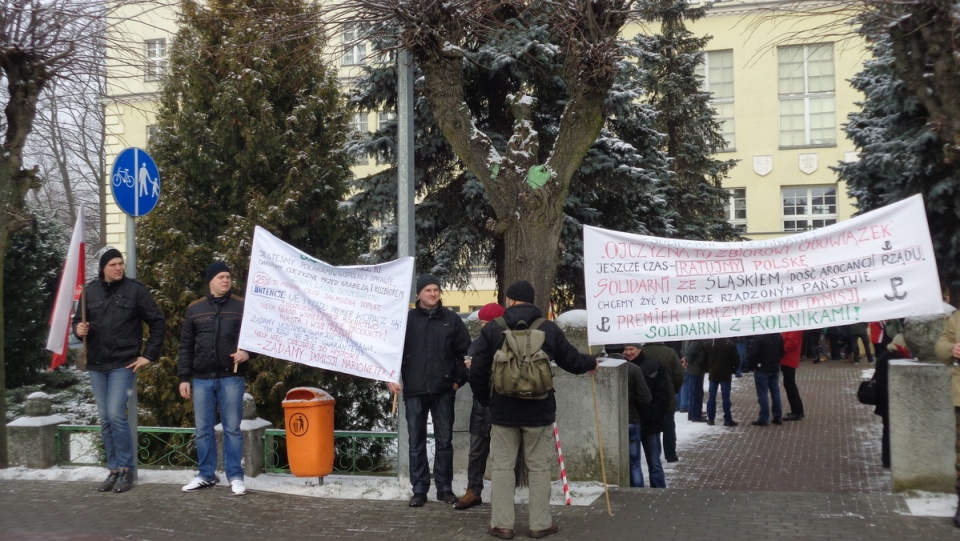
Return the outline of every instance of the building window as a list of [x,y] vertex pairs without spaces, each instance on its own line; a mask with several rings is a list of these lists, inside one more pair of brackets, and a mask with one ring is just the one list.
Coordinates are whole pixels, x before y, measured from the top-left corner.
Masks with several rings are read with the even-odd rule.
[[386,112],[382,111],[378,113],[378,131],[382,131],[386,129],[387,125],[391,122],[396,120],[396,113],[390,112]]
[[361,40],[361,34],[357,25],[347,25],[343,32],[343,40],[344,52],[342,62],[343,65],[362,65],[366,63],[366,43]]
[[730,196],[726,211],[729,223],[739,232],[746,232],[747,228],[746,197],[746,188],[735,188],[728,190]]
[[819,186],[815,187],[782,188],[783,212],[783,225],[784,231],[801,231],[815,229],[837,223],[837,192],[835,186]]
[[780,105],[780,145],[784,147],[811,146],[828,146],[836,144],[834,51],[833,44],[787,46],[778,48],[778,89]]
[[[364,112],[353,114],[350,125],[354,138],[366,137],[368,133],[368,113]],[[359,154],[354,157],[354,165],[365,165],[369,164],[369,157],[365,154]]]
[[733,51],[728,49],[720,51],[709,51],[704,54],[703,61],[697,68],[697,72],[702,78],[703,84],[702,89],[711,94],[711,104],[716,111],[717,119],[721,125],[721,130],[725,143],[725,150],[733,150],[735,146]]
[[166,71],[168,59],[167,54],[166,39],[162,38],[161,39],[145,40],[145,55],[146,59],[145,72],[145,81],[158,81]]

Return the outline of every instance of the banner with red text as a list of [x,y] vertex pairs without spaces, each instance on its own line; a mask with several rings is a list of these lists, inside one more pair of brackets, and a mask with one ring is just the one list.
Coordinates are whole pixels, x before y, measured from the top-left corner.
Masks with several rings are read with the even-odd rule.
[[922,198],[916,196],[830,226],[772,240],[726,243],[669,239],[584,227],[584,267],[588,318],[588,340],[591,345],[729,337],[828,327],[943,312],[942,295]]
[[376,380],[399,382],[414,263],[412,256],[384,264],[367,266],[333,266],[316,259],[285,243],[258,226],[254,235],[239,348],[299,363]]

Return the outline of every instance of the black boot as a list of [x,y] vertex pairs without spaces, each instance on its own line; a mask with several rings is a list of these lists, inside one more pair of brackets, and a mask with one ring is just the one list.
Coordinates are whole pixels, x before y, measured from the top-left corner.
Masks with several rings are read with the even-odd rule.
[[115,470],[111,470],[108,475],[104,482],[98,487],[98,492],[108,492],[112,490],[117,481],[119,474],[119,472]]
[[124,469],[119,472],[119,476],[113,490],[116,493],[122,493],[131,489],[133,485],[133,475],[128,469]]

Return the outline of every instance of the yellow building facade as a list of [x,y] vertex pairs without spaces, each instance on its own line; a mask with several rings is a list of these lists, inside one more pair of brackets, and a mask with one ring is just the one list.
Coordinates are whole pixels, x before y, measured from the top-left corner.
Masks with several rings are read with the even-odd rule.
[[[728,146],[718,158],[740,160],[723,184],[732,192],[728,215],[745,237],[760,240],[827,225],[849,218],[856,210],[830,166],[856,159],[853,144],[846,139],[841,126],[862,97],[846,81],[859,71],[866,56],[861,40],[824,29],[835,29],[843,14],[813,11],[776,11],[797,2],[758,2],[726,1],[710,4],[707,17],[688,25],[693,34],[711,37],[702,68],[705,89],[711,91]],[[168,50],[176,28],[176,13],[166,4],[142,3],[120,7],[113,16],[123,22],[110,27],[105,108],[106,162],[109,166],[126,147],[145,148],[155,117],[160,78],[166,67]],[[356,41],[349,27],[331,35],[331,61],[338,63],[342,82],[347,86],[363,64],[374,60],[367,45]],[[480,275],[469,290],[444,292],[444,304],[460,312],[471,312],[488,302],[496,302],[494,279]],[[126,217],[108,197],[106,242],[124,251],[126,239]],[[359,131],[371,130],[394,115],[392,111],[374,111],[354,117],[353,128]],[[365,174],[380,166],[372,159],[359,159],[356,174]],[[627,36],[641,31],[640,25],[627,28]],[[798,5],[818,6],[812,0]]]

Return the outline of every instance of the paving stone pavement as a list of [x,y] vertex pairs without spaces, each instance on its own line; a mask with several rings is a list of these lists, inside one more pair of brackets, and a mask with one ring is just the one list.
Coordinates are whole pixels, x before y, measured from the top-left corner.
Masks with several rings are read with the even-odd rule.
[[[798,382],[805,404],[806,420],[767,427],[750,426],[758,408],[750,374],[734,382],[734,416],[742,425],[732,428],[710,427],[696,445],[681,450],[680,461],[668,468],[668,490],[611,488],[609,495],[612,517],[602,496],[590,506],[550,508],[561,531],[550,540],[618,540],[651,538],[660,541],[685,540],[850,540],[893,541],[960,539],[960,529],[952,527],[951,519],[909,516],[903,497],[890,493],[888,472],[879,467],[879,419],[853,396],[865,365],[804,362],[798,372]],[[261,539],[402,540],[441,540],[494,539],[485,533],[489,518],[488,504],[462,512],[433,500],[421,509],[410,509],[404,501],[333,500],[253,491],[242,497],[233,497],[225,486],[188,495],[174,485],[140,484],[127,494],[97,493],[92,483],[17,480],[0,483],[0,541],[133,540],[203,539],[207,541]],[[517,538],[527,537],[526,508],[518,505]]]

